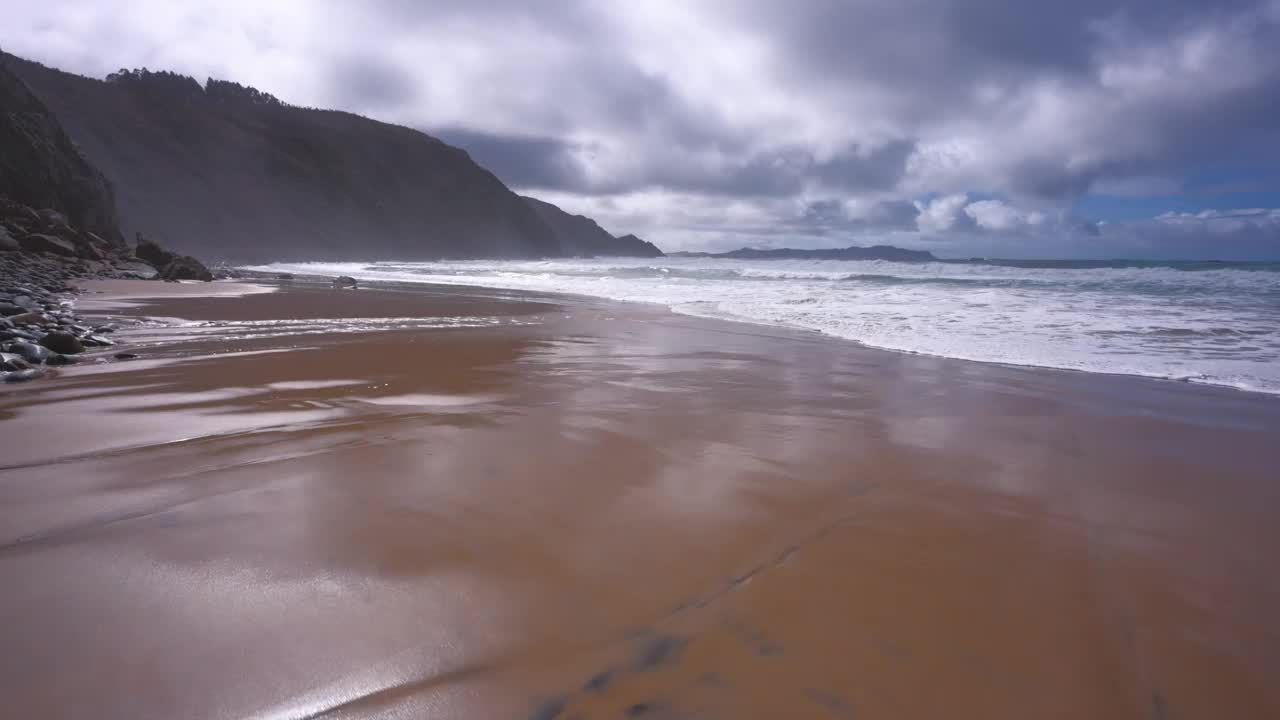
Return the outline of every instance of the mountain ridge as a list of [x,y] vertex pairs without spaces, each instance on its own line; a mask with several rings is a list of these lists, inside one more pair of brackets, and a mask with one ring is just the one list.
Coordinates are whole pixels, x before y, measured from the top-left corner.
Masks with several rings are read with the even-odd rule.
[[[100,81],[55,69],[0,51],[0,60],[53,111],[79,149],[114,186],[120,228],[127,237],[139,232],[179,251],[219,260],[250,261],[289,259],[339,260],[564,257],[576,241],[561,234],[536,210],[462,150],[422,132],[342,111],[303,108],[283,103],[270,94],[233,82],[211,78],[203,85],[191,77],[169,72],[122,71]],[[611,235],[599,246],[609,253],[616,239]]]
[[569,256],[595,256],[660,257],[664,255],[656,246],[631,234],[615,237],[602,228],[596,221],[586,216],[570,213],[549,202],[528,196],[520,196],[548,224],[560,239],[562,252]]

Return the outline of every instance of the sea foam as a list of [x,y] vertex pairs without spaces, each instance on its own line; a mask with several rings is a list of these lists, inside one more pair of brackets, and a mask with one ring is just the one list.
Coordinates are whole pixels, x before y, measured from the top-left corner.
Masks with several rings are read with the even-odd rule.
[[365,280],[454,284],[585,295],[622,301],[656,303],[685,314],[813,330],[879,348],[988,362],[1167,378],[1280,394],[1280,266],[1274,264],[1102,262],[953,262],[901,263],[882,261],[786,260],[761,261],[699,258],[577,260],[338,263],[279,263],[254,269],[283,272],[350,275]]

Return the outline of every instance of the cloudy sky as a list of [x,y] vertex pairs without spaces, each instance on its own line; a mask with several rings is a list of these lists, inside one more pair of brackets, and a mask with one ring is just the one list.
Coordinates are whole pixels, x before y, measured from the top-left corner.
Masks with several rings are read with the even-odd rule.
[[237,80],[301,105],[335,107],[422,129],[462,147],[514,188],[595,217],[611,231],[640,233],[668,249],[724,249],[741,246],[831,246],[885,242],[950,255],[1280,258],[1280,0],[1079,0],[1047,4],[1022,0],[563,0],[396,0],[338,1],[0,0],[0,48],[53,66],[99,77],[122,67],[144,67]]

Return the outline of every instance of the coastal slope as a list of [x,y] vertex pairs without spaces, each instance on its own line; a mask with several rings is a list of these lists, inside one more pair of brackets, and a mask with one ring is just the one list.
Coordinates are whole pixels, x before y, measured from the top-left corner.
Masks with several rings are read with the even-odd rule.
[[70,136],[114,184],[121,228],[128,237],[138,231],[176,250],[215,260],[251,261],[306,258],[316,260],[552,257],[578,253],[610,254],[619,243],[606,232],[598,248],[587,238],[585,248],[566,253],[562,238],[531,206],[461,150],[421,132],[338,111],[294,107],[256,89],[212,78],[203,86],[193,78],[165,72],[123,71],[100,80],[78,76],[2,53],[0,59],[55,111]]
[[568,256],[661,257],[663,253],[654,245],[631,234],[615,237],[604,229],[594,220],[588,217],[569,213],[551,203],[532,197],[522,196],[522,198],[556,234],[561,254]]
[[24,82],[8,70],[0,55],[0,161],[0,196],[37,209],[50,209],[62,213],[71,224],[118,245],[123,242],[118,225],[112,187],[105,177],[83,155],[64,130],[57,117],[35,96]]

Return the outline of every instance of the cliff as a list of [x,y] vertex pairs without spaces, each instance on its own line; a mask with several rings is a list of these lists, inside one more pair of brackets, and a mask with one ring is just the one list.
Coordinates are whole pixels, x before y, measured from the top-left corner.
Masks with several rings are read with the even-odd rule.
[[570,214],[553,204],[527,196],[522,198],[552,230],[556,237],[560,253],[567,256],[605,256],[660,257],[664,254],[655,246],[633,235],[615,237],[606,231],[590,218],[580,215]]
[[116,246],[124,246],[118,224],[112,187],[102,173],[89,163],[64,130],[58,119],[6,65],[4,56],[0,57],[0,196],[35,209],[49,209],[61,213],[71,225],[94,234]]
[[[288,106],[270,95],[234,83],[212,80],[203,85],[191,78],[169,73],[122,71],[102,80],[84,78],[0,53],[1,60],[55,112],[69,135],[114,185],[120,226],[127,237],[138,231],[176,251],[221,260],[249,261],[279,259],[406,259],[559,256],[565,254],[559,235],[523,200],[461,150],[422,133],[346,113]],[[92,205],[105,222],[108,205]]]

